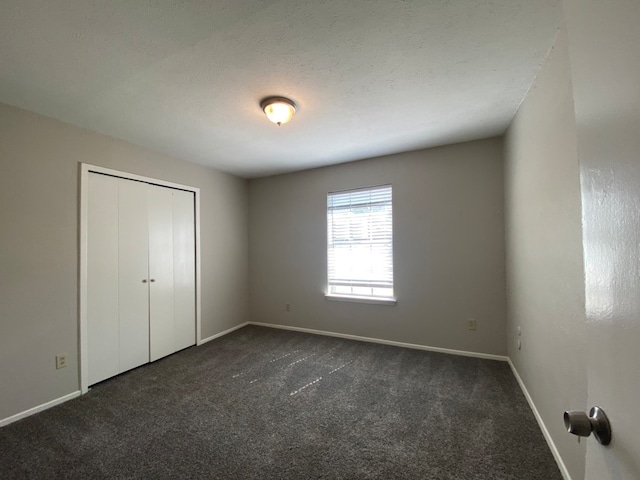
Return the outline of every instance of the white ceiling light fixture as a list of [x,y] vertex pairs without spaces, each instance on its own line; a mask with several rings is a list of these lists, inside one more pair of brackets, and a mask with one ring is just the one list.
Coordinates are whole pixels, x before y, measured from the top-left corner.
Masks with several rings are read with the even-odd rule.
[[284,97],[277,97],[269,97],[262,100],[260,105],[269,120],[279,126],[290,121],[292,118],[296,110],[296,104],[291,100]]

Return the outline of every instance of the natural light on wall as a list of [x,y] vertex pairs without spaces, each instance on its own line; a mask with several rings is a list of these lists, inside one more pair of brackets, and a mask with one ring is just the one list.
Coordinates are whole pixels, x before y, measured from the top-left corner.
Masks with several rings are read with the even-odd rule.
[[327,296],[360,299],[387,300],[394,303],[393,275],[392,185],[384,185],[329,193],[327,211],[328,243],[328,283]]

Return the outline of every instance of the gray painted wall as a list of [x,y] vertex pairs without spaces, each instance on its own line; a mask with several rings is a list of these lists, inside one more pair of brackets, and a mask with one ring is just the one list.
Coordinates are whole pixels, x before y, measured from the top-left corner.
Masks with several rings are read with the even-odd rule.
[[[585,324],[580,182],[575,121],[566,31],[564,26],[559,32],[556,42],[526,99],[521,106],[505,137],[506,249],[507,283],[508,353],[536,406],[572,477],[576,479],[585,477],[585,441],[581,444],[563,428],[562,413],[566,409],[586,409]],[[521,330],[522,350],[517,349],[518,326]]]
[[[251,320],[453,349],[502,355],[506,354],[502,140],[491,139],[401,154],[250,181],[250,276]],[[394,224],[394,268],[397,305],[392,306],[325,301],[326,275],[326,195],[331,191],[386,183],[393,184]],[[478,331],[466,330],[469,317],[477,319]],[[291,304],[291,312],[284,311],[286,303]]]
[[[78,390],[78,281],[78,163],[85,162],[169,181],[201,187],[202,334],[205,338],[246,321],[248,312],[247,216],[248,210],[247,182],[233,176],[157,154],[139,147],[12,107],[0,104],[0,386],[0,420]],[[68,354],[68,368],[55,370],[55,354]]]

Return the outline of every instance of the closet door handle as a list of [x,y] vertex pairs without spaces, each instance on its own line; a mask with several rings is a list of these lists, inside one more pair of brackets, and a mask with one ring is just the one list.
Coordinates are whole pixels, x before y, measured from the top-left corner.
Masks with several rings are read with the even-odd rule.
[[142,282],[143,283],[147,283],[147,279],[143,279]]
[[156,281],[155,279],[150,279],[150,283],[151,281],[152,283]]

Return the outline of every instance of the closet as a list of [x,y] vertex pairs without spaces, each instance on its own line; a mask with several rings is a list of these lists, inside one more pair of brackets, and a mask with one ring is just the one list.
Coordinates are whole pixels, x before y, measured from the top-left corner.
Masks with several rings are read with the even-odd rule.
[[89,171],[87,189],[87,266],[86,285],[88,386],[146,363],[151,362],[196,343],[195,201],[193,192]]

